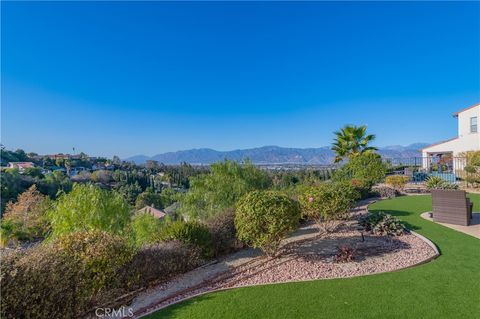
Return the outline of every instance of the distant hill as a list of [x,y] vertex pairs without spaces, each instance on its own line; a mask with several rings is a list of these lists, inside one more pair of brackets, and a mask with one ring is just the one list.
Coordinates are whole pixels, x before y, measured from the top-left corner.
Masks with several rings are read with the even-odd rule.
[[[160,154],[150,157],[143,155],[138,155],[123,159],[127,161],[132,161],[138,164],[142,164],[149,160],[153,160],[167,164],[177,164],[184,162],[195,164],[209,164],[226,158],[232,160],[239,161],[248,158],[254,163],[259,164],[325,164],[331,164],[334,158],[334,154],[328,146],[317,148],[287,148],[275,146],[265,146],[263,147],[242,150],[224,151],[218,151],[211,149],[204,148],[179,151]],[[423,143],[416,143],[406,146],[388,146],[379,149],[379,153],[384,157],[389,158],[405,158],[421,156],[419,149],[429,144]]]

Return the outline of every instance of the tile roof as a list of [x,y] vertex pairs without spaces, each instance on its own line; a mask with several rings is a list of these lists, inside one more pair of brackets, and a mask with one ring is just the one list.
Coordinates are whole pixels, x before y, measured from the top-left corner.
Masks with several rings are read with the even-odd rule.
[[167,214],[163,211],[147,205],[148,206],[146,206],[139,210],[137,210],[137,214],[140,213],[147,213],[155,217],[160,219],[166,216]]

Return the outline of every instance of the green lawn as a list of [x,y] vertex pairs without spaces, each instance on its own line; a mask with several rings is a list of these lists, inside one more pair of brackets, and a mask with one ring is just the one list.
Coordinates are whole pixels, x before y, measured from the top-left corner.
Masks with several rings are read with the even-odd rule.
[[[241,288],[232,290],[204,295],[167,308],[153,314],[148,318],[332,318],[460,318],[465,319],[480,318],[480,240],[464,234],[422,219],[418,214],[431,209],[431,196],[409,196],[379,202],[369,207],[373,211],[385,210],[397,216],[408,224],[414,230],[432,240],[440,248],[441,256],[432,262],[416,267],[395,272],[345,279],[322,280],[300,283],[290,283]],[[480,195],[472,195],[476,208],[480,208]]]

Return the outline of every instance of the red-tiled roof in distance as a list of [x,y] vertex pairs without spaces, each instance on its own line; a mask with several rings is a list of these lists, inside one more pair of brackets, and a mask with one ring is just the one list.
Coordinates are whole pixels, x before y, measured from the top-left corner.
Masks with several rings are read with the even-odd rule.
[[13,166],[11,167],[22,168],[31,168],[35,167],[35,164],[32,162],[10,162],[9,165]]
[[456,138],[453,138],[446,140],[436,143],[429,145],[421,149],[422,150],[424,150],[431,147],[445,143],[458,139],[458,137],[454,137]]
[[480,104],[476,104],[471,106],[470,106],[461,110],[456,112],[456,113],[453,114],[454,117],[457,117],[459,113],[461,113],[470,109],[474,108],[478,106],[480,106]]
[[146,213],[151,215],[155,217],[160,219],[166,216],[167,214],[163,211],[147,205],[143,208],[137,211],[137,215],[139,213]]

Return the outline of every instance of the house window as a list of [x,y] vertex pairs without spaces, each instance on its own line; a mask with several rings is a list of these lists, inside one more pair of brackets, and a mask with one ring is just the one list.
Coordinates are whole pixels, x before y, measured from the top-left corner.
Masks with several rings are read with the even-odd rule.
[[477,130],[477,117],[471,117],[470,120],[470,131],[471,133],[475,133],[479,132]]

